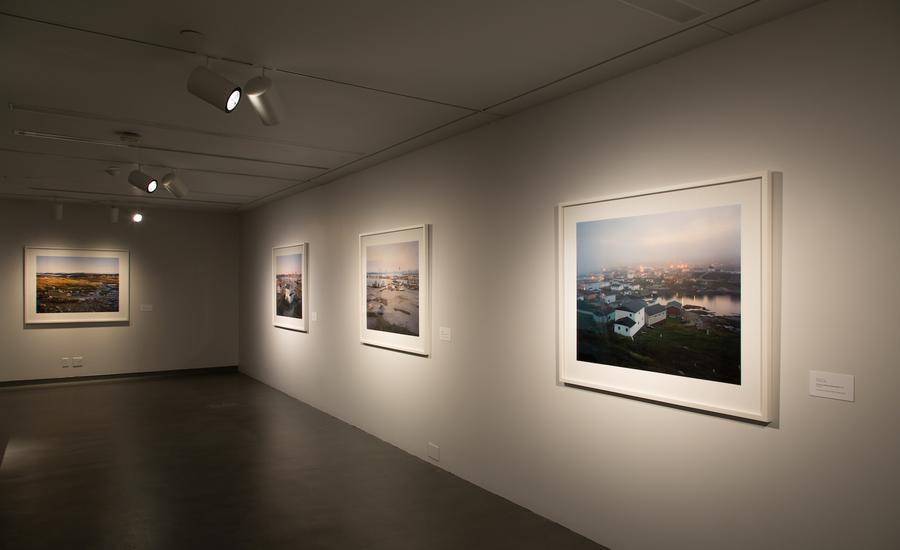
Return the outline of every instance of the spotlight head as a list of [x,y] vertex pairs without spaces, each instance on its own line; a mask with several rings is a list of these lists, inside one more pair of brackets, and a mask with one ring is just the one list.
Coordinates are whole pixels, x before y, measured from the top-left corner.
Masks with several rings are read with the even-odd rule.
[[227,113],[232,112],[238,105],[242,96],[241,88],[227,79],[203,66],[197,66],[188,78],[187,88],[189,92],[219,109]]
[[283,105],[280,100],[271,80],[265,76],[258,76],[247,82],[245,89],[248,98],[264,125],[270,126],[279,124],[280,119],[279,113],[284,113]]
[[142,191],[149,193],[155,192],[158,187],[158,183],[156,179],[146,174],[139,170],[134,170],[129,175],[128,179],[130,184]]
[[139,212],[136,212],[132,214],[132,221],[135,223],[141,223],[143,220],[143,214]]
[[174,173],[167,173],[161,180],[163,187],[176,198],[182,198],[188,194],[188,188],[184,182],[178,179]]

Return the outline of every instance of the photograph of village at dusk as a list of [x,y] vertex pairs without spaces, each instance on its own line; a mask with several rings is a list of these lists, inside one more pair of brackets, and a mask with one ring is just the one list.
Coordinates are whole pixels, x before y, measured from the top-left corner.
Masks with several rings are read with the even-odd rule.
[[303,259],[302,254],[286,254],[276,256],[275,265],[276,277],[275,286],[276,316],[302,319],[302,265]]
[[741,306],[740,207],[735,205],[577,223],[577,359],[581,361],[741,385]]
[[119,308],[119,258],[109,257],[41,256],[37,256],[35,269],[36,277],[36,313],[78,313],[117,312]]
[[415,336],[419,336],[419,241],[405,242],[366,246],[366,325],[368,329]]

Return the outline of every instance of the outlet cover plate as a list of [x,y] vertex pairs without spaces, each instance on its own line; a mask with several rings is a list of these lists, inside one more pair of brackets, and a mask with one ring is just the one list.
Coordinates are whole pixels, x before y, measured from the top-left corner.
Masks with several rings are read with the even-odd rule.
[[433,460],[439,462],[440,460],[440,447],[432,442],[428,442],[428,456]]

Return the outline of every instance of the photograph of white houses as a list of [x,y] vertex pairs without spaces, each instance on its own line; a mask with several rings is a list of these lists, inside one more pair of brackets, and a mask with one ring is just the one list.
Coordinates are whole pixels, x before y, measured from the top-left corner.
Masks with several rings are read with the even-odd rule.
[[740,208],[736,205],[577,223],[577,301],[578,320],[577,359],[582,361],[734,384],[741,384],[740,354],[741,298],[740,235]]

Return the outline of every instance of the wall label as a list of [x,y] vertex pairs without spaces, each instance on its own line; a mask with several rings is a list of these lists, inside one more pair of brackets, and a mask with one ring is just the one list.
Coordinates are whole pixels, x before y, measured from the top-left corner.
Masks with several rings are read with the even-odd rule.
[[855,379],[853,375],[835,373],[820,371],[809,371],[809,395],[811,396],[842,400],[851,402],[855,401],[854,391]]

